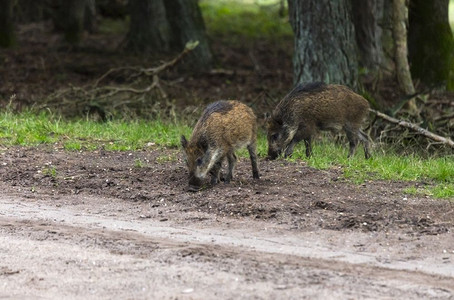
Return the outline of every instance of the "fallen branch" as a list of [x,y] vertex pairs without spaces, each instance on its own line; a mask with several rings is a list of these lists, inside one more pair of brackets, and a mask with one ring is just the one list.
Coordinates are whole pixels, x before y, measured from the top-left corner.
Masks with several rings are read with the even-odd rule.
[[198,46],[199,42],[197,41],[189,41],[185,46],[184,50],[178,54],[175,58],[156,67],[148,68],[126,67],[115,68],[108,71],[104,74],[94,83],[93,87],[98,86],[101,81],[111,74],[115,72],[127,70],[134,71],[138,72],[133,77],[137,77],[141,75],[149,76],[153,76],[173,66],[196,47]]
[[391,123],[396,124],[399,126],[411,129],[411,130],[415,131],[424,136],[435,141],[449,146],[454,149],[454,143],[450,138],[446,138],[433,133],[412,123],[394,118],[387,115],[378,111],[371,109],[369,110],[376,115],[376,116],[385,120]]
[[[160,95],[160,99],[167,99],[167,95],[160,83],[159,74],[168,69],[176,65],[179,61],[196,47],[200,43],[197,41],[194,42],[190,41],[185,46],[184,50],[171,60],[163,63],[159,66],[147,68],[126,66],[111,69],[98,78],[93,84],[83,87],[70,86],[69,88],[57,91],[48,97],[44,103],[38,108],[60,107],[74,109],[74,107],[89,108],[96,107],[97,110],[102,109],[114,108],[120,105],[130,104],[135,104],[143,106],[143,96],[156,90]],[[134,80],[127,85],[119,86],[102,86],[101,82],[113,74],[121,72],[128,72],[133,74],[128,77]],[[143,78],[149,84],[144,87],[136,88],[136,86],[140,86]],[[129,100],[124,101],[125,97]]]

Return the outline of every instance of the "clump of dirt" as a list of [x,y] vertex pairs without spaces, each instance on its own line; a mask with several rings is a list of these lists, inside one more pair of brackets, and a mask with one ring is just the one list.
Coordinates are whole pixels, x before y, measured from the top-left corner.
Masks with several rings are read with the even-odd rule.
[[194,212],[204,212],[220,218],[261,220],[285,225],[294,230],[316,230],[320,229],[374,231],[403,230],[411,234],[426,235],[446,233],[454,227],[454,209],[451,201],[439,200],[405,194],[403,189],[415,184],[396,181],[371,181],[358,186],[342,179],[342,169],[317,170],[307,166],[304,162],[271,161],[261,160],[259,164],[262,179],[254,181],[248,159],[241,159],[237,166],[233,181],[229,184],[222,183],[195,193],[187,192],[187,172],[179,149],[153,149],[135,152],[107,152],[103,151],[83,152],[68,152],[58,148],[41,147],[37,149],[23,148],[11,148],[2,153],[2,165],[0,169],[0,179],[5,183],[20,189],[25,194],[50,194],[55,196],[73,194],[96,195],[133,202],[145,202],[155,208],[159,208],[162,219],[171,218],[173,213]]

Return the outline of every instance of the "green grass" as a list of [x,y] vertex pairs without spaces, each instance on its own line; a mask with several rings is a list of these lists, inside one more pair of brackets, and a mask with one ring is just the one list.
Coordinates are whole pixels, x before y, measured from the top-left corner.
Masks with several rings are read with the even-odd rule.
[[[208,34],[213,37],[228,36],[231,43],[243,43],[246,41],[267,39],[268,40],[278,40],[284,38],[292,38],[293,35],[291,27],[286,16],[279,16],[279,1],[273,0],[260,1],[242,0],[201,0],[199,3],[206,26]],[[284,13],[287,14],[286,8]]]
[[[189,137],[192,129],[184,123],[178,123],[156,119],[151,121],[140,120],[132,121],[111,121],[104,123],[82,120],[66,120],[48,113],[35,114],[29,113],[14,114],[4,111],[0,116],[0,145],[4,147],[16,145],[31,147],[38,145],[60,143],[69,151],[89,151],[103,147],[106,151],[130,151],[144,149],[150,144],[160,147],[179,147],[180,135],[184,134]],[[427,182],[423,187],[419,185],[404,191],[409,194],[418,194],[431,196],[437,198],[454,198],[454,156],[434,157],[424,158],[415,154],[406,156],[402,156],[390,150],[380,148],[373,151],[371,159],[365,161],[362,147],[358,147],[358,151],[352,159],[347,159],[347,146],[331,142],[332,138],[328,137],[314,140],[313,149],[313,156],[306,160],[304,145],[300,144],[296,146],[290,161],[305,160],[309,166],[320,169],[340,168],[343,172],[344,177],[348,180],[358,184],[371,180],[398,180],[418,183]],[[260,157],[265,157],[267,153],[267,144],[265,134],[260,132],[258,142],[258,153]],[[156,159],[163,163],[173,163],[177,157],[164,155]],[[135,161],[135,168],[143,167],[145,163],[141,161]],[[241,150],[238,154],[243,157],[247,157],[247,150]],[[48,170],[50,176],[57,171]]]
[[[439,157],[432,157],[424,158],[416,154],[404,156],[400,155],[389,149],[381,149],[372,153],[372,159],[364,160],[364,153],[362,147],[358,147],[356,154],[350,159],[347,158],[348,150],[348,145],[340,145],[329,141],[329,137],[321,140],[316,141],[313,146],[313,156],[308,159],[305,156],[305,150],[304,146],[300,144],[295,148],[293,156],[290,160],[295,160],[299,159],[307,161],[309,166],[319,169],[327,169],[339,167],[343,170],[343,174],[345,178],[359,184],[371,180],[395,180],[416,182],[427,181],[431,183],[423,189],[417,189],[417,193],[432,196],[439,198],[450,198],[454,197],[454,155]],[[415,190],[410,189],[405,192],[412,194],[417,194]]]
[[145,121],[117,121],[102,123],[91,121],[80,120],[68,121],[46,113],[42,113],[37,115],[32,113],[24,113],[17,115],[9,113],[0,113],[0,144],[7,146],[15,145],[28,146],[34,146],[42,144],[62,143],[65,149],[70,150],[92,150],[102,146],[107,150],[115,150],[124,151],[141,149],[145,147],[149,144],[168,147],[178,147],[181,134],[189,135],[191,130],[188,126],[181,124],[172,124],[166,123],[161,120]]
[[435,198],[450,198],[454,197],[454,184],[440,184],[433,187],[412,187],[405,189],[405,193],[412,195],[416,195],[431,196]]
[[127,33],[129,26],[130,20],[128,16],[126,19],[118,19],[104,18],[100,18],[100,21],[98,29],[99,33],[104,34],[127,34]]
[[[214,40],[220,37],[227,37],[229,42],[234,43],[243,43],[247,41],[261,40],[265,39],[274,41],[286,38],[292,39],[293,35],[291,27],[288,20],[286,5],[282,17],[279,11],[279,0],[200,0],[199,5],[204,21],[207,32]],[[124,19],[119,19],[101,18],[98,30],[103,34],[126,34],[129,26],[130,19],[128,17]]]
[[55,167],[50,167],[42,169],[42,174],[46,175],[47,176],[51,177],[55,179],[57,175],[57,171]]

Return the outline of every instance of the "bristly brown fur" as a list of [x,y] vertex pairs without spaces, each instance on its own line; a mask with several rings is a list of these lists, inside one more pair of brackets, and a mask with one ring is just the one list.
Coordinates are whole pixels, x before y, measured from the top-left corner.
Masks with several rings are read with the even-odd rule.
[[344,130],[350,143],[349,157],[354,154],[359,139],[364,143],[365,155],[366,159],[370,156],[368,139],[367,135],[360,130],[361,126],[368,114],[369,105],[366,99],[355,93],[347,87],[340,85],[327,85],[322,82],[296,86],[288,95],[284,97],[274,110],[271,117],[268,121],[268,141],[269,149],[268,153],[270,158],[276,158],[284,149],[286,157],[292,154],[294,146],[300,141],[304,141],[306,146],[306,155],[310,156],[312,152],[311,145],[312,136],[319,130],[326,130],[335,131]]
[[202,117],[201,117],[199,122],[204,123],[211,114],[216,113],[225,114],[232,110],[233,106],[231,105],[233,104],[228,101],[221,100],[216,102],[215,102],[207,106],[203,113]]
[[304,93],[315,93],[320,92],[328,87],[327,86],[326,84],[322,82],[312,82],[314,83],[299,84],[295,87],[294,88],[285,98],[291,98],[300,95]]
[[229,166],[228,172],[225,179],[226,184],[230,181],[233,175],[233,169],[236,162],[235,150],[246,146],[250,155],[254,178],[259,178],[257,163],[256,149],[257,123],[256,117],[251,108],[237,101],[231,100],[229,101],[219,101],[211,104],[206,108],[201,117],[195,126],[190,141],[187,141],[185,137],[182,137],[182,145],[186,155],[189,172],[189,185],[192,190],[198,190],[202,184],[202,180],[208,172],[212,177],[211,181],[213,185],[219,182],[219,173],[223,159],[227,158]]

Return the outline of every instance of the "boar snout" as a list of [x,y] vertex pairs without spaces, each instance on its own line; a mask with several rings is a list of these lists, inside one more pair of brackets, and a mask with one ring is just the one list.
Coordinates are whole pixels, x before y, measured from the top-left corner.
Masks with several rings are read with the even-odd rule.
[[269,155],[265,158],[268,160],[274,160],[279,156],[279,152],[273,152],[269,151],[268,154]]
[[188,191],[195,192],[201,190],[203,182],[201,179],[192,174],[191,174],[189,178],[189,180]]
[[268,160],[274,160],[278,158],[282,151],[280,148],[275,145],[269,145],[268,150],[268,154],[266,158]]

